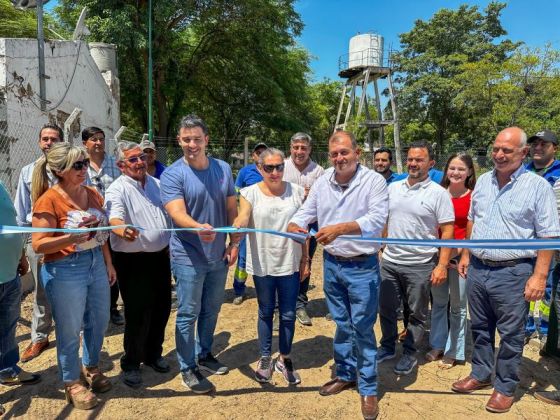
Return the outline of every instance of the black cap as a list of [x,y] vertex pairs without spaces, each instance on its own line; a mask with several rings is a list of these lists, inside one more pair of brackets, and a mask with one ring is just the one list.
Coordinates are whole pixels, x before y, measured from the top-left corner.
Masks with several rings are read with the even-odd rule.
[[530,143],[538,139],[540,139],[546,142],[549,142],[555,144],[553,145],[558,145],[558,139],[557,137],[552,131],[548,130],[543,130],[536,133],[536,134],[532,136],[528,139],[528,143]]
[[253,153],[256,152],[257,149],[261,148],[265,148],[265,149],[269,147],[265,144],[266,143],[261,142],[257,144],[256,144],[253,149]]

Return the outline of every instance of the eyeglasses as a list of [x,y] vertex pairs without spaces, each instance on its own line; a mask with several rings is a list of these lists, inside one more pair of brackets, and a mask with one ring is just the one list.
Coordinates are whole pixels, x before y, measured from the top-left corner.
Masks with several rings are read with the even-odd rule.
[[136,164],[139,160],[143,162],[147,161],[147,157],[146,153],[141,155],[123,159],[125,161],[127,161],[134,164],[135,162]]
[[90,163],[90,159],[87,159],[86,157],[86,159],[79,161],[74,162],[72,165],[72,169],[76,170],[77,171],[81,171],[84,167],[86,168],[88,167]]
[[273,173],[275,169],[278,172],[283,172],[284,170],[285,165],[283,162],[282,164],[274,165],[267,165],[263,164],[262,167],[265,172],[269,173]]

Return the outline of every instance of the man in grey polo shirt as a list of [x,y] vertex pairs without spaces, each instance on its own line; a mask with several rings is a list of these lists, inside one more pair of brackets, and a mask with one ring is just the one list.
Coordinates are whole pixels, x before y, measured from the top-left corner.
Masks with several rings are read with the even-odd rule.
[[[438,257],[438,248],[430,246],[409,246],[387,245],[382,255],[380,297],[380,316],[382,333],[381,348],[378,353],[378,363],[396,357],[397,325],[397,313],[402,299],[407,302],[410,310],[403,354],[394,369],[395,373],[401,375],[409,374],[417,364],[416,351],[425,331],[425,325],[428,311],[430,286],[436,287],[446,281],[448,264],[451,250],[447,248],[442,248]],[[423,141],[411,144],[407,158],[408,177],[404,180],[396,181],[389,185],[389,215],[386,229],[388,238],[417,239],[438,239],[438,228],[442,239],[453,239],[454,210],[450,196],[445,189],[431,180],[429,170],[434,164],[433,150],[428,143]]]

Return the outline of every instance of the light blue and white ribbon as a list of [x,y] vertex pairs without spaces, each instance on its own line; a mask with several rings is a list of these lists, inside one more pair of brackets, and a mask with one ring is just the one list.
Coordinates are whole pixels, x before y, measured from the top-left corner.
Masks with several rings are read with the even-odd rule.
[[[389,244],[409,246],[417,246],[457,248],[510,249],[525,249],[532,250],[551,249],[560,250],[560,239],[517,239],[474,240],[412,239],[380,238],[376,237],[363,237],[359,235],[344,235],[337,238],[351,241],[370,242],[380,244]],[[82,228],[40,228],[0,225],[0,234],[28,233],[41,232],[76,233],[82,233],[86,231],[103,231],[129,227],[144,231],[149,230],[136,225],[126,225]],[[219,233],[261,233],[275,235],[291,239],[303,243],[309,236],[313,236],[317,233],[312,230],[309,234],[291,233],[267,229],[238,228],[230,227],[219,227],[208,231]],[[166,231],[189,232],[198,232],[208,229],[198,228],[169,228],[160,230]]]

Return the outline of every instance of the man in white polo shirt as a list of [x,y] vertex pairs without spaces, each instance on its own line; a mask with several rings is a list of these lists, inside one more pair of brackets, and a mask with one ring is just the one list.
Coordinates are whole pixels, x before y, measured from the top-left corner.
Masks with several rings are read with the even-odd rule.
[[[418,345],[424,334],[429,302],[430,286],[436,287],[447,280],[447,268],[451,250],[443,247],[438,255],[438,248],[430,246],[411,246],[387,245],[382,255],[380,298],[380,315],[382,334],[381,347],[378,353],[378,363],[396,357],[397,325],[397,313],[401,300],[407,301],[410,311],[406,336],[403,346],[403,355],[394,368],[394,372],[399,375],[409,374],[417,364],[416,353]],[[454,210],[450,196],[444,188],[431,180],[428,172],[434,164],[433,150],[427,142],[422,141],[411,144],[407,156],[408,178],[389,184],[389,215],[386,229],[388,238],[417,239],[436,239],[440,230],[442,239],[453,239]]]
[[164,373],[170,370],[169,364],[162,356],[165,328],[170,314],[171,304],[171,276],[168,245],[171,233],[163,230],[170,226],[170,221],[161,202],[159,180],[147,174],[147,156],[138,143],[124,141],[118,144],[116,164],[122,173],[107,189],[105,195],[105,204],[110,223],[113,227],[127,224],[145,228],[140,231],[132,227],[114,229],[111,233],[111,244],[113,252],[113,261],[117,274],[121,293],[125,306],[124,352],[120,361],[123,372],[123,383],[134,388],[141,386],[142,382],[139,364],[143,363],[158,372]]

